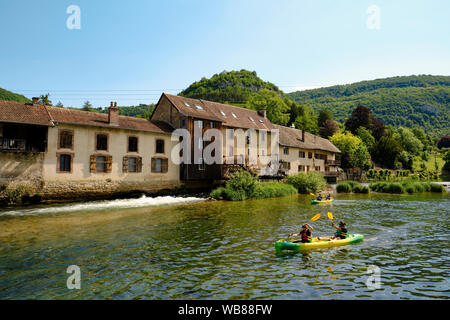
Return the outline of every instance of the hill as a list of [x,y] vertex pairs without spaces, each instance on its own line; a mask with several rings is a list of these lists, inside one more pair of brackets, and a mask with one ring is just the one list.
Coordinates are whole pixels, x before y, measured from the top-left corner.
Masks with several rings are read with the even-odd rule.
[[328,109],[332,114],[335,120],[343,122],[348,118],[354,108],[360,104],[370,108],[378,119],[393,126],[418,127],[422,128],[427,132],[447,136],[450,132],[450,76],[414,75],[363,81],[346,85],[340,85],[290,93],[286,96],[300,104],[305,104],[311,107],[317,112],[323,109]]
[[208,79],[204,77],[199,81],[193,83],[179,94],[181,96],[192,98],[202,99],[212,101],[237,105],[243,105],[251,98],[255,96],[258,92],[264,89],[275,92],[280,96],[284,96],[284,93],[275,85],[269,82],[264,81],[257,76],[257,73],[243,69],[239,71],[222,72],[214,75]]
[[31,100],[22,95],[0,88],[0,100],[13,101],[19,102],[30,103],[31,101]]

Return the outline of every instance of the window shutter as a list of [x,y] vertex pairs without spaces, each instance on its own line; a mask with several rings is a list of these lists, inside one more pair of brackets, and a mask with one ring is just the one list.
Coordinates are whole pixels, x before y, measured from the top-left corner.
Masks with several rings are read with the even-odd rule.
[[153,158],[151,160],[151,171],[154,172],[155,172],[156,168],[156,160],[157,159]]
[[291,163],[289,162],[287,163],[288,167],[288,170],[292,169],[291,168]]
[[136,169],[137,172],[142,172],[142,157],[138,157],[136,163],[137,169],[136,167],[137,171]]
[[112,171],[112,156],[108,155],[109,156],[106,156],[107,161],[106,164],[106,172],[109,173]]
[[124,156],[123,159],[123,164],[122,168],[124,173],[127,173],[128,171],[128,156]]
[[91,155],[90,158],[90,171],[91,173],[95,173],[96,171],[96,157],[95,155]]
[[163,173],[167,173],[168,171],[168,159],[161,159],[161,172]]

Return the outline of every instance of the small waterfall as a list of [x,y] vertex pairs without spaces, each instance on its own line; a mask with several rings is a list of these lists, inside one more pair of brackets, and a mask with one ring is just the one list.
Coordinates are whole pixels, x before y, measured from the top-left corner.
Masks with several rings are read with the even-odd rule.
[[145,195],[139,198],[96,201],[83,203],[67,204],[67,205],[38,208],[23,209],[0,212],[0,216],[22,216],[42,214],[47,214],[67,212],[92,211],[111,210],[118,209],[135,208],[179,204],[203,201],[207,199],[194,197],[177,197],[169,196],[147,197]]

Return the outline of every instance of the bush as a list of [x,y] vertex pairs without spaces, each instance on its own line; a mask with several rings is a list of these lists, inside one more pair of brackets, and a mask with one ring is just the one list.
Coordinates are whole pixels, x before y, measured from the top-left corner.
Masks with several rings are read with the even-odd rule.
[[338,184],[337,183],[336,190],[339,193],[348,193],[352,192],[352,186],[347,182],[343,182]]
[[434,183],[430,183],[430,191],[433,192],[444,192],[445,190],[444,186],[440,184]]
[[239,171],[231,176],[224,187],[220,187],[212,191],[209,195],[213,198],[219,200],[240,201],[252,198],[259,199],[292,195],[297,193],[296,188],[291,185],[282,183],[272,182],[264,183],[258,182],[257,178],[252,176],[250,173],[243,171]]
[[386,189],[388,193],[404,193],[405,191],[403,187],[400,183],[389,183],[391,184],[387,184],[385,188],[383,188],[383,190]]
[[306,194],[311,193],[315,193],[324,189],[326,185],[326,181],[322,175],[316,172],[311,172],[307,173],[301,172],[286,178],[286,182],[291,185],[295,187],[298,191],[300,193]]
[[369,193],[369,187],[358,184],[353,187],[353,192],[356,193],[367,193],[365,194]]
[[274,182],[268,182],[266,183],[258,183],[254,189],[253,193],[251,194],[251,198],[258,199],[268,198],[273,197],[278,197],[292,195],[297,193],[297,189],[293,186],[289,184],[280,183]]

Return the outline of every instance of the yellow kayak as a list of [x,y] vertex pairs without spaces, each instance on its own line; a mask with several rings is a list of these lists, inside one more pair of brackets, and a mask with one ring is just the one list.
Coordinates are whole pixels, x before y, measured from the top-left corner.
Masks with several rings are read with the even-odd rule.
[[320,237],[320,241],[318,238],[313,238],[311,242],[307,243],[303,243],[299,240],[291,239],[287,240],[283,239],[280,240],[275,243],[275,248],[278,253],[283,250],[300,251],[311,249],[326,248],[330,247],[347,245],[363,241],[364,236],[360,234],[349,234],[347,238],[343,239],[334,240],[330,240],[330,237]]
[[316,200],[311,200],[311,203],[312,205],[315,204],[330,203],[335,199],[331,198],[330,200],[320,200],[322,201]]

